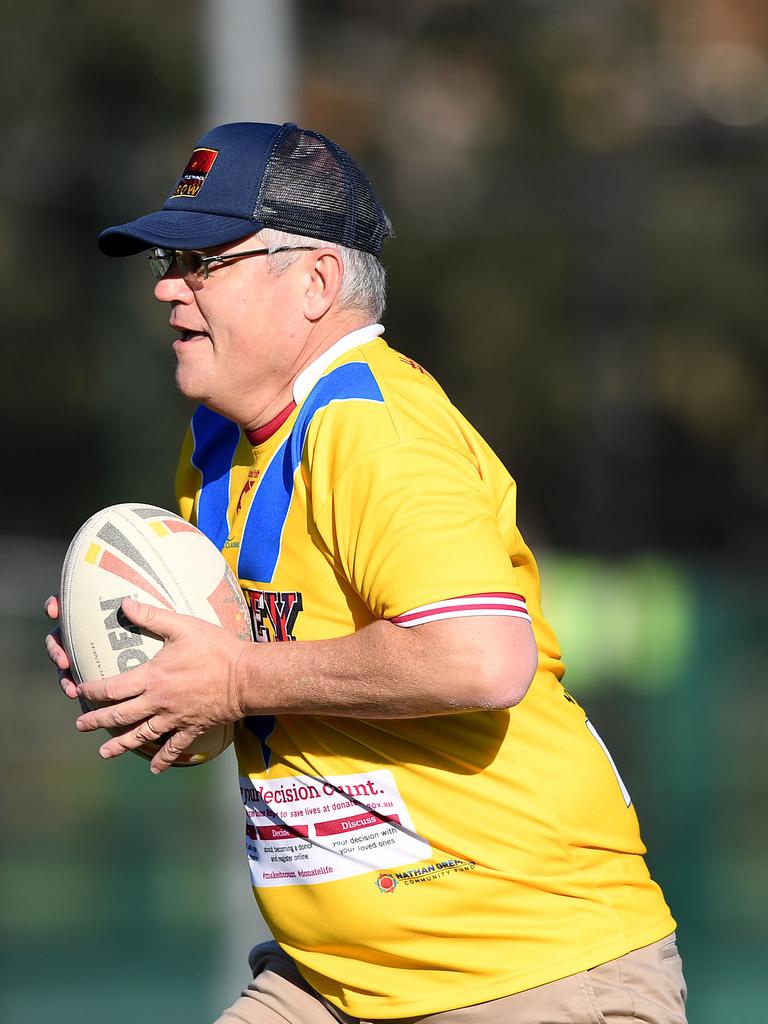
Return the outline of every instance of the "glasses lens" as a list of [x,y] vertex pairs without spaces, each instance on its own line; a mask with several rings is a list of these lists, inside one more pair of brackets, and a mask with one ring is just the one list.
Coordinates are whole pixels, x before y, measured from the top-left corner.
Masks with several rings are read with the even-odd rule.
[[193,277],[197,279],[203,279],[208,276],[205,272],[204,254],[200,252],[192,250],[181,250],[176,252],[176,257],[182,276],[186,279]]
[[149,261],[152,274],[156,280],[160,280],[169,270],[174,258],[174,250],[155,248],[150,251],[147,257]]

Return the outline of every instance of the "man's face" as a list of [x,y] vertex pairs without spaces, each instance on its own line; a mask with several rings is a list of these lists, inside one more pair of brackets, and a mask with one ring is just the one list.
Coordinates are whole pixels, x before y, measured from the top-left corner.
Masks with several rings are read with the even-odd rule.
[[[155,287],[155,298],[171,305],[169,321],[175,333],[173,347],[177,360],[176,383],[182,393],[245,426],[255,426],[264,413],[276,414],[290,399],[289,385],[297,371],[306,336],[307,323],[303,315],[302,296],[306,283],[305,252],[282,275],[268,273],[268,256],[252,256],[211,266],[206,280],[183,279],[175,262]],[[207,250],[206,254],[230,254],[264,247],[256,234],[230,244]]]

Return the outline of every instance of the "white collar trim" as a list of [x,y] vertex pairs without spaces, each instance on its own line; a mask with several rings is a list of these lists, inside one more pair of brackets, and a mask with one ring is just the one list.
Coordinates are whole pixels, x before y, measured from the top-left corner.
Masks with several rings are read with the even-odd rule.
[[298,405],[307,397],[327,367],[341,355],[350,350],[373,340],[384,333],[383,325],[375,323],[346,334],[320,355],[299,374],[293,385],[293,400]]

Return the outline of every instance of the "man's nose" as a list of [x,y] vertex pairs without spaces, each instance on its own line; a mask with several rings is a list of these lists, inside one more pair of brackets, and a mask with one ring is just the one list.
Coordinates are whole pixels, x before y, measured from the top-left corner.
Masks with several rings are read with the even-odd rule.
[[154,297],[161,302],[189,302],[193,294],[192,290],[173,266],[156,284],[154,290]]

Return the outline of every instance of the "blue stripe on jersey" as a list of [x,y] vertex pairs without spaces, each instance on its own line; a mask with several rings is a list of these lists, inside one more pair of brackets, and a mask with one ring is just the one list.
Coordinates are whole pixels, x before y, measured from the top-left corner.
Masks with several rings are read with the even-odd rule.
[[294,490],[294,474],[300,463],[308,429],[314,415],[334,401],[359,400],[382,403],[384,400],[374,376],[366,363],[354,362],[342,365],[319,380],[301,407],[291,433],[269,463],[256,490],[245,527],[239,554],[238,573],[239,578],[265,583],[271,582],[279,559],[283,531]]
[[268,742],[274,730],[276,722],[275,716],[250,716],[243,720],[246,727],[252,734],[258,738],[265,768],[270,768],[272,752]]
[[235,423],[200,405],[192,419],[194,448],[191,460],[202,476],[198,507],[197,527],[221,550],[226,542],[229,532],[227,513],[229,501],[229,479],[233,456],[241,437],[241,430]]

